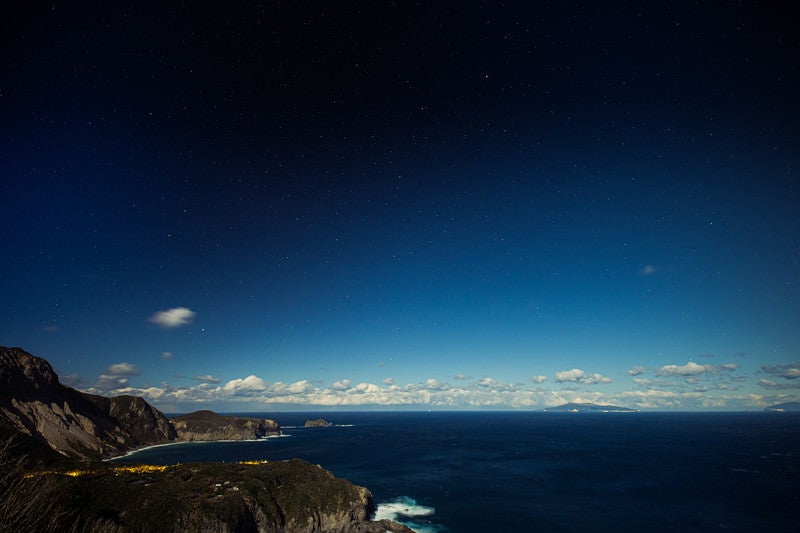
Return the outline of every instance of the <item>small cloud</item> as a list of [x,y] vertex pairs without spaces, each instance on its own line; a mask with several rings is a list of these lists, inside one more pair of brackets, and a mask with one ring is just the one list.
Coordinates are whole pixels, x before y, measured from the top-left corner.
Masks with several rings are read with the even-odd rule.
[[48,325],[42,327],[42,331],[49,333],[56,333],[60,332],[60,327],[57,325]]
[[125,362],[113,364],[106,368],[105,374],[112,376],[135,376],[139,375],[139,371],[136,365]]
[[555,381],[558,383],[563,383],[567,382],[585,384],[592,384],[609,383],[613,380],[609,378],[597,373],[591,375],[587,374],[581,369],[574,368],[569,370],[557,372],[555,375]]
[[220,379],[213,376],[213,375],[208,374],[206,375],[198,375],[193,377],[194,380],[206,383],[215,384],[219,383],[222,381]]
[[250,375],[245,378],[240,378],[231,380],[222,387],[225,392],[236,394],[243,392],[257,392],[267,390],[267,383],[262,379],[254,375]]
[[728,371],[733,371],[738,368],[738,364],[733,363],[729,363],[721,365],[702,365],[692,361],[688,361],[686,365],[664,365],[658,370],[657,374],[661,376],[667,376],[690,377],[706,374],[717,374]]
[[468,376],[464,374],[456,374],[454,377],[455,380],[457,380],[461,381],[469,379],[469,376]]
[[332,390],[341,391],[345,391],[351,387],[351,380],[347,379],[342,379],[344,380],[337,381],[332,384],[331,387]]
[[637,376],[645,373],[647,369],[643,366],[636,366],[628,370],[626,374],[629,376]]
[[117,390],[128,386],[128,378],[124,375],[103,373],[99,375],[97,380],[93,386],[91,392],[96,393],[118,395]]
[[429,390],[435,390],[442,391],[450,389],[450,385],[445,382],[440,382],[434,378],[430,378],[425,381],[424,389]]
[[391,378],[386,378],[382,380],[382,384],[387,386],[391,386],[394,385],[394,379],[390,377]]
[[784,364],[771,366],[767,365],[761,366],[761,371],[765,373],[786,379],[792,380],[800,378],[800,365],[795,363],[790,364]]
[[360,394],[375,394],[380,392],[380,388],[375,385],[370,383],[362,382],[355,386],[353,389],[354,392]]
[[162,351],[161,358],[163,360],[171,360],[174,356],[175,355],[171,352],[167,351],[163,352]]
[[196,315],[196,313],[190,309],[185,307],[178,307],[157,312],[151,316],[148,320],[164,328],[171,329],[180,327],[191,323]]
[[535,375],[530,377],[530,380],[534,383],[538,383],[536,384],[542,383],[547,380],[547,377],[543,375]]
[[774,381],[765,379],[760,379],[758,383],[763,388],[771,390],[781,390],[800,389],[800,382],[778,383]]
[[288,386],[288,391],[293,394],[299,394],[304,393],[310,391],[313,387],[311,383],[307,380],[303,380],[293,383]]
[[485,387],[494,387],[499,384],[498,383],[494,378],[488,377],[484,377],[478,381],[478,385]]
[[652,275],[656,272],[656,268],[653,265],[649,264],[647,265],[646,265],[640,269],[640,274],[646,276]]

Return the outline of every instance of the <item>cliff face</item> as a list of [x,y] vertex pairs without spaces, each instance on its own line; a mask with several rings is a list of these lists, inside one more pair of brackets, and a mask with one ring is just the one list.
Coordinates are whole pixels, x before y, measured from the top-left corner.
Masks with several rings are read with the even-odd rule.
[[61,384],[49,363],[18,348],[0,348],[0,424],[41,441],[65,456],[82,459],[103,457],[122,453],[136,447],[168,441],[175,438],[175,432],[164,415],[141,399],[128,396],[106,398],[82,393]]
[[184,441],[237,440],[245,440],[261,438],[271,435],[280,435],[280,427],[274,420],[220,415],[211,411],[205,410],[173,417],[170,421],[175,429],[178,439]]
[[121,428],[134,438],[138,442],[152,442],[154,439],[159,442],[174,440],[177,436],[174,427],[164,415],[141,398],[127,395],[108,398],[100,396],[82,393],[82,395],[99,408],[104,414],[117,422]]

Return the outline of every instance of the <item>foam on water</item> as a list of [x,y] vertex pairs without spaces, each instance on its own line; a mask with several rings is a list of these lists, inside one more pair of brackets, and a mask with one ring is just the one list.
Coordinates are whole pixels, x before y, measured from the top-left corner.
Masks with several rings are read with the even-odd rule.
[[380,503],[377,507],[374,520],[388,519],[406,525],[418,533],[434,533],[443,530],[434,524],[431,524],[427,518],[435,514],[435,508],[418,504],[413,498],[406,496],[401,496],[392,501]]

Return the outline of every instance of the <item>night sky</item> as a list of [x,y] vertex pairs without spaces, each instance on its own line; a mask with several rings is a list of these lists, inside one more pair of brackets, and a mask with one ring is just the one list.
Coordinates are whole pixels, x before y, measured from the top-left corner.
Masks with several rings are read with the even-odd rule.
[[139,2],[78,7],[75,2],[17,2],[0,16],[0,136],[1,342],[49,359],[64,383],[98,394],[137,394],[168,412],[208,408],[231,411],[319,408],[537,409],[570,401],[590,401],[646,409],[753,409],[800,398],[800,108],[799,35],[788,3],[669,3],[455,2],[260,3]]

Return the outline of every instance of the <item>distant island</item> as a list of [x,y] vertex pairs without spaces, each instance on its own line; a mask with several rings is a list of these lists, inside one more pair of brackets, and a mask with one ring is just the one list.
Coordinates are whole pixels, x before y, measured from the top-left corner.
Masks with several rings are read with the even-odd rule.
[[623,412],[638,412],[638,410],[629,408],[611,405],[600,405],[592,403],[568,403],[554,407],[549,407],[542,410],[545,412],[590,412],[594,413]]
[[191,441],[252,439],[280,433],[279,425],[273,420],[220,415],[206,410],[168,419],[143,399],[131,396],[105,397],[84,393],[62,384],[48,362],[19,348],[0,348],[0,528],[4,531],[111,531],[119,533],[146,531],[238,532],[375,533],[381,532],[414,533],[407,526],[388,520],[370,520],[376,511],[371,492],[304,460],[273,461],[257,460],[235,463],[193,463],[165,466],[135,464],[126,466],[99,460],[149,445]]
[[764,409],[765,411],[776,412],[800,412],[800,402],[796,401],[792,401],[794,402],[789,402],[778,404],[768,407]]
[[305,421],[304,427],[308,428],[313,427],[329,427],[333,425],[332,423],[322,418],[317,419],[313,420],[310,419]]

